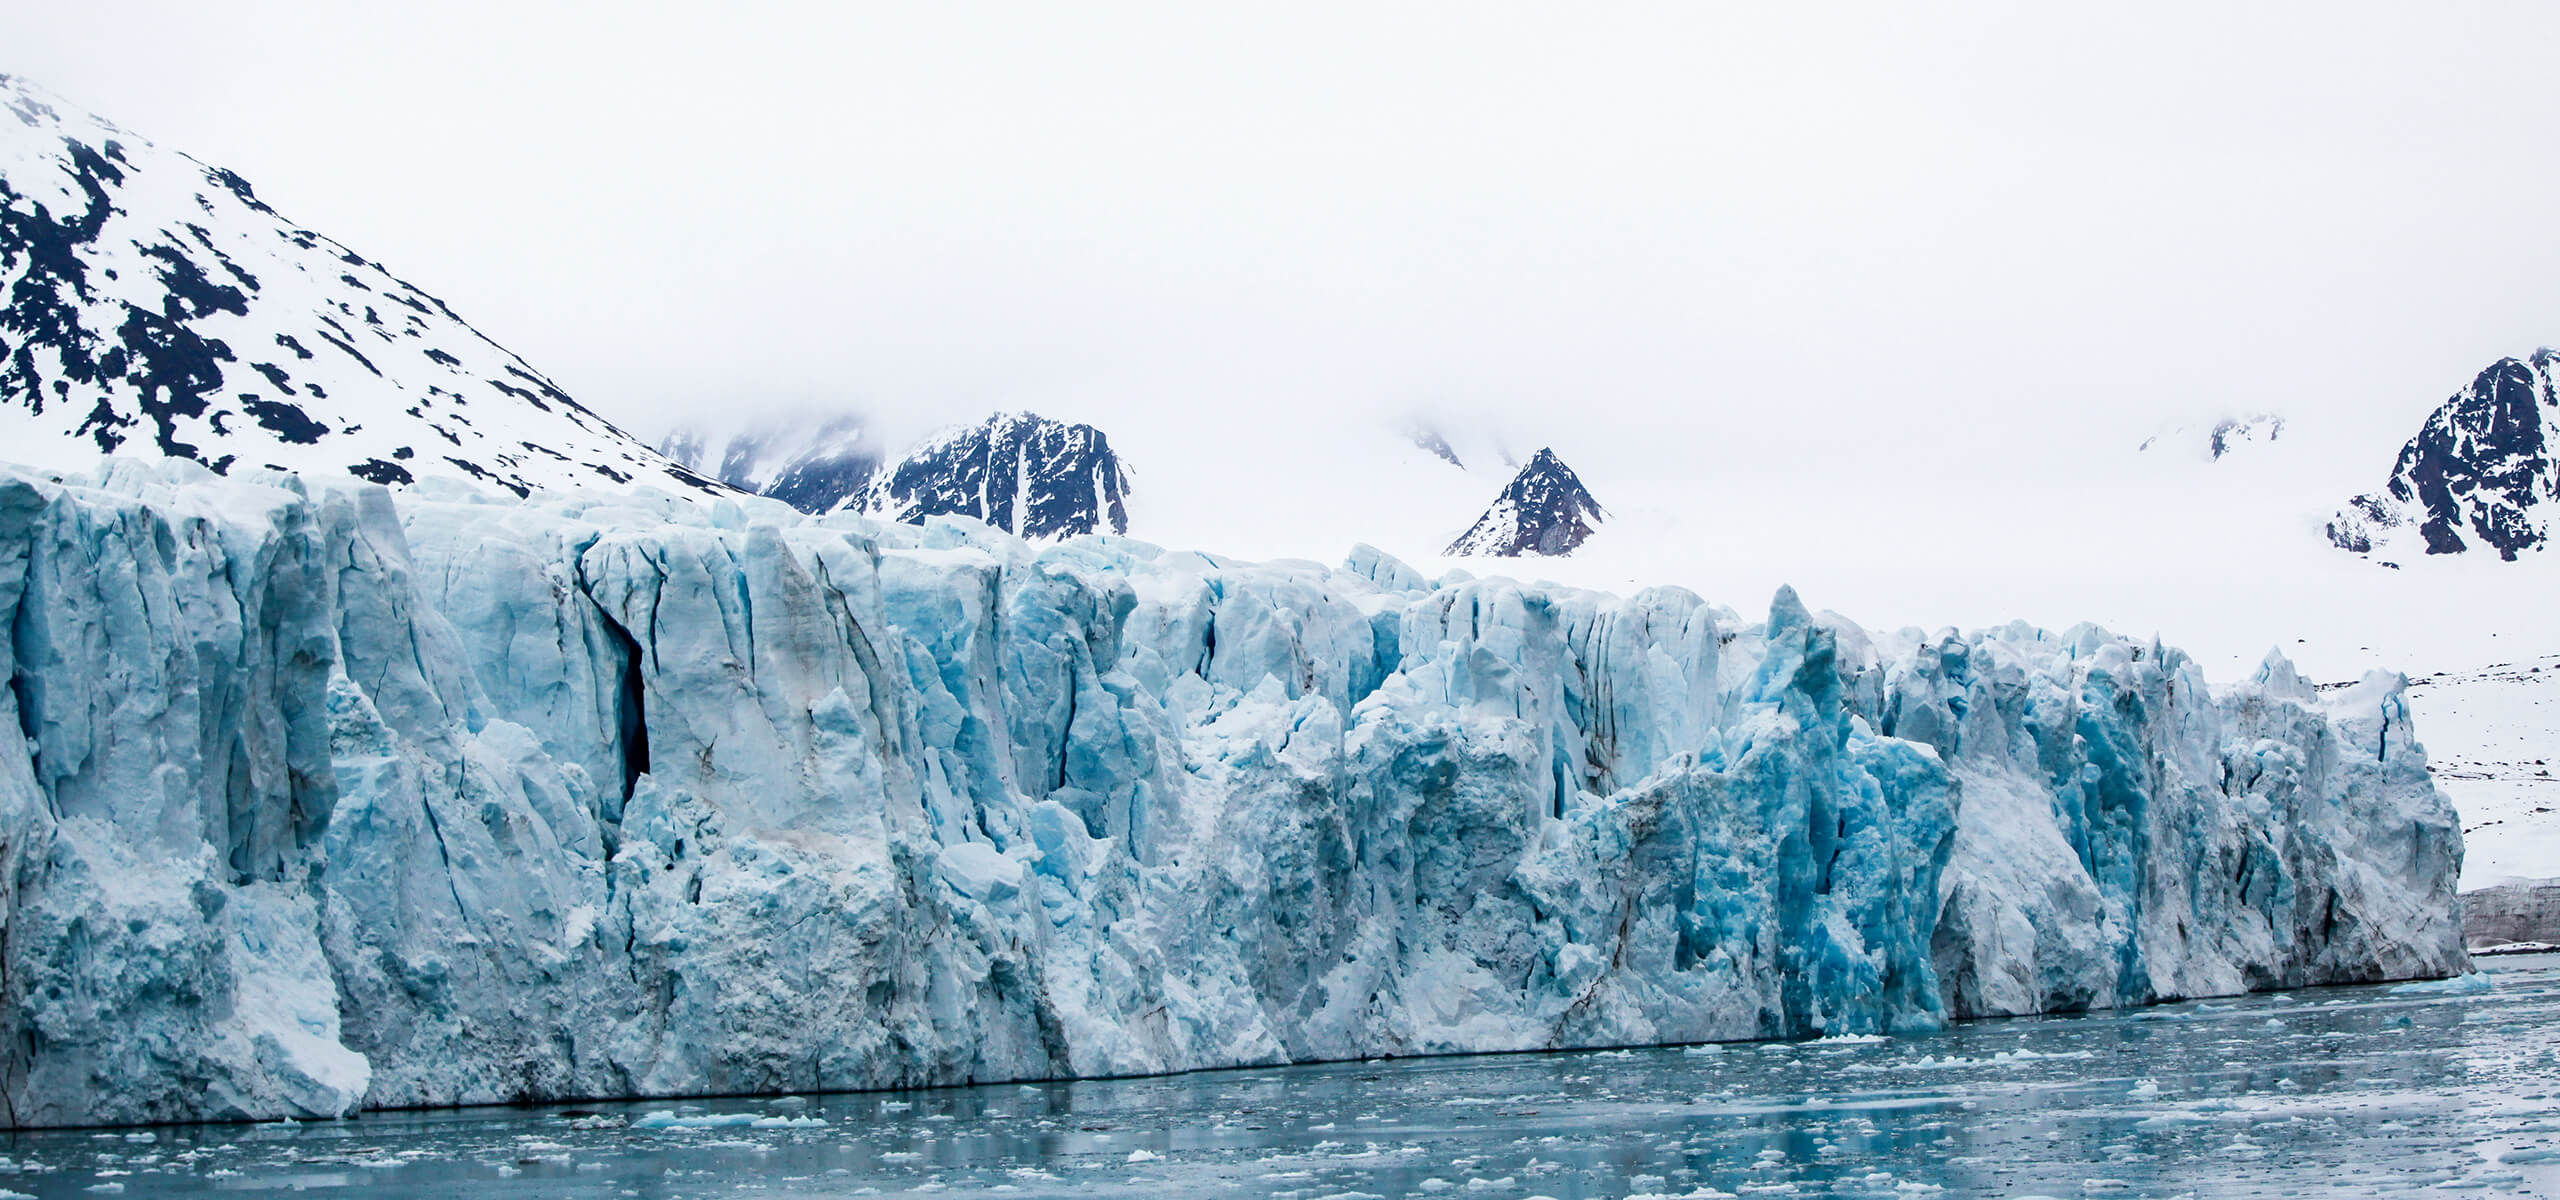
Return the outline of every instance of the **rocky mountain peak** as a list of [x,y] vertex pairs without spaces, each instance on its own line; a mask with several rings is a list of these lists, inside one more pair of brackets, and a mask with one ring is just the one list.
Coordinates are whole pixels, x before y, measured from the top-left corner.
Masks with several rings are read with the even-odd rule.
[[1474,524],[1445,550],[1447,556],[1566,556],[1588,539],[1607,514],[1574,472],[1551,449],[1542,448],[1524,465]]
[[1097,532],[1126,533],[1129,474],[1101,431],[1090,425],[1060,422],[1026,412],[996,413],[980,423],[947,429],[878,472],[866,496],[864,510],[911,524],[939,514],[965,515],[1028,539],[1052,539]]
[[2452,554],[2483,547],[2510,561],[2550,543],[2552,502],[2560,496],[2560,463],[2555,463],[2555,421],[2560,421],[2560,351],[2545,347],[2524,358],[2502,358],[2436,409],[2401,451],[2383,488],[2355,498],[2327,524],[2327,535],[2338,547],[2361,554],[2409,553]]

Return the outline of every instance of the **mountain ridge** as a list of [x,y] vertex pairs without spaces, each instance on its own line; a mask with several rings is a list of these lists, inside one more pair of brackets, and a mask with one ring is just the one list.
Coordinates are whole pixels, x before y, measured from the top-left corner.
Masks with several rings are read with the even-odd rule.
[[428,294],[343,244],[292,223],[256,195],[247,180],[74,109],[19,76],[0,75],[0,424],[0,443],[30,465],[65,466],[145,446],[226,474],[236,469],[344,472],[391,486],[440,476],[525,497],[540,489],[649,480],[689,494],[723,490],[628,435]]
[[1036,540],[1096,533],[1126,534],[1130,474],[1102,431],[1090,425],[1057,421],[1025,411],[998,411],[979,421],[947,425],[896,455],[883,453],[862,416],[844,413],[753,423],[723,434],[701,423],[682,425],[658,444],[672,458],[742,490],[778,499],[811,516],[844,511],[915,524],[937,515],[963,515]]
[[2481,371],[2469,385],[2439,405],[2403,447],[2383,488],[2357,496],[2330,518],[2323,531],[2334,546],[2368,556],[2416,550],[2428,555],[2460,554],[2480,545],[2507,561],[2550,545],[2552,505],[2560,498],[2560,460],[2554,457],[2560,437],[2560,350],[2545,346],[2524,357],[2504,357]]
[[934,515],[964,515],[1033,541],[1091,533],[1127,534],[1130,475],[1101,430],[1091,425],[1051,420],[1026,411],[998,412],[983,421],[944,428],[878,471],[862,503],[865,511],[912,525]]

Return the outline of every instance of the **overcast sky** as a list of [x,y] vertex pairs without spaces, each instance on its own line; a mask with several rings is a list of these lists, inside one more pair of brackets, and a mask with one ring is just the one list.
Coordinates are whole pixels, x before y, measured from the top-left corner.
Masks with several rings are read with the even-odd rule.
[[2349,472],[2373,484],[2423,412],[2493,358],[2560,339],[2560,106],[2549,75],[2560,4],[1841,5],[1771,16],[1760,6],[739,5],[84,2],[19,6],[0,19],[2,64],[149,138],[243,173],[283,213],[390,265],[599,409],[647,433],[672,412],[800,401],[857,406],[915,423],[1018,407],[1113,424],[1179,419],[1216,438],[1280,412],[1324,422],[1420,408],[1503,425],[1602,476],[1823,469],[1873,461],[2062,464],[2174,418],[2270,408],[2371,458]]

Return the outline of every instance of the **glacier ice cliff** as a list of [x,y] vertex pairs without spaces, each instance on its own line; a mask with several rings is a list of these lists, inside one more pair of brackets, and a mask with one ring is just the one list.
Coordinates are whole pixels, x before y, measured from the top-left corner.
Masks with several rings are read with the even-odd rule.
[[2087,628],[1872,635],[1781,593],[1757,622],[1673,589],[1627,597],[1456,576],[1435,582],[1366,547],[1345,566],[1238,562],[1101,536],[1036,548],[963,518],[898,527],[751,498],[708,504],[640,493],[514,503],[284,475],[221,480],[181,462],[112,462],[89,477],[0,472],[0,1114],[12,1126],[337,1113],[365,1106],[814,1089],[1135,1073],[1309,1059],[1928,1029],[1951,1019],[2463,970],[2453,890],[2461,844],[2391,675],[2322,695],[2276,660],[2218,694],[2180,652]]

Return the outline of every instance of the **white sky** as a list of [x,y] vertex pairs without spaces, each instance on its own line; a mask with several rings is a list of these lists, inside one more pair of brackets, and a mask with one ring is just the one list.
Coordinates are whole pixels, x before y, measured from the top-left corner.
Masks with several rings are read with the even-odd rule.
[[1851,447],[1959,454],[2142,432],[2165,416],[2262,407],[2366,423],[2391,440],[2488,360],[2560,338],[2560,113],[2547,68],[2560,17],[2554,4],[2090,6],[1827,6],[1791,16],[1704,6],[1206,6],[176,3],[88,0],[11,12],[5,66],[156,140],[241,171],[283,212],[393,266],[600,409],[652,428],[664,411],[790,398],[947,418],[1014,406],[1103,421],[1168,411],[1218,425],[1269,402],[1320,415],[1420,406],[1493,415],[1613,475],[1752,443],[1765,463]]
[[[1283,468],[1321,454],[1326,440],[1422,408],[1559,449],[1609,505],[1659,511],[1709,570],[1736,523],[1802,522],[1743,540],[1771,547],[1717,597],[1752,610],[1771,581],[1839,578],[1826,602],[1889,625],[1924,598],[1950,621],[2108,616],[2086,590],[2034,604],[2039,549],[2085,528],[2076,509],[2141,506],[2162,489],[2126,450],[2162,422],[2276,409],[2316,500],[2375,486],[2422,415],[2493,359],[2560,339],[2560,108],[2549,70],[2560,4],[2034,5],[1609,6],[357,4],[82,1],[0,15],[1,65],[151,138],[241,172],[282,212],[391,266],[605,413],[651,435],[673,415],[799,403],[858,406],[912,427],[1017,407],[1104,425],[1148,481],[1219,480],[1238,445]],[[1933,584],[2019,598],[2007,609],[1833,570],[1879,535],[1907,560],[1960,521],[1984,565]],[[1251,553],[1301,552],[1194,505],[1141,534]],[[2233,658],[2268,644],[2279,613],[2232,635]],[[1471,512],[1431,513],[1416,528],[1462,526]],[[2205,508],[2238,500],[2172,483]]]

